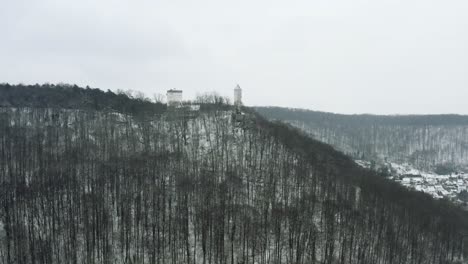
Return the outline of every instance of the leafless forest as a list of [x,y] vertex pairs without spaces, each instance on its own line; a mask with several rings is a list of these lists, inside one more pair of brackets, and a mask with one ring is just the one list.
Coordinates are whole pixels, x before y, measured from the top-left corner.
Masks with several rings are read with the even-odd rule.
[[[371,264],[416,263],[421,264],[454,263],[468,253],[462,237],[467,233],[467,214],[446,201],[436,201],[426,195],[409,191],[367,170],[358,167],[350,158],[286,125],[267,121],[248,108],[242,109],[245,114],[241,120],[236,119],[230,106],[214,102],[205,105],[197,112],[180,109],[134,112],[111,109],[102,109],[28,106],[22,107],[11,101],[0,109],[0,263],[36,264],[71,263],[201,263],[252,263],[314,263],[327,264],[344,263]],[[75,88],[82,96],[90,91]]]
[[420,116],[416,115],[396,116],[361,115],[344,115],[297,109],[292,109],[272,107],[260,107],[256,109],[263,115],[270,119],[277,119],[297,127],[311,135],[315,139],[325,142],[350,155],[354,158],[381,161],[386,160],[399,163],[409,163],[420,169],[431,170],[449,167],[453,169],[463,169],[468,170],[468,117],[457,115],[434,115]]

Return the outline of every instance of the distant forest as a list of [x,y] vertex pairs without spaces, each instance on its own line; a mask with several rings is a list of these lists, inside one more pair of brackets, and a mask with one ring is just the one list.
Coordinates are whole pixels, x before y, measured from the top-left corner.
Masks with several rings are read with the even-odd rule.
[[157,263],[174,264],[183,263],[262,264],[293,263],[420,264],[459,263],[463,256],[468,257],[468,213],[445,200],[435,200],[425,194],[411,191],[355,164],[352,159],[289,125],[268,121],[251,109],[243,107],[241,115],[223,100],[205,101],[201,111],[168,108],[163,104],[137,99],[131,96],[72,86],[22,86],[0,85],[0,185],[0,263],[28,264],[81,263]]
[[81,88],[76,85],[65,84],[21,85],[12,85],[5,83],[0,85],[0,106],[9,107],[59,108],[68,109],[82,109],[102,111],[109,110],[124,113],[134,114],[157,113],[166,110],[166,105],[162,103],[154,103],[142,94],[138,94],[137,96],[133,96],[128,92],[115,93],[109,90],[106,92],[96,88]]
[[[361,115],[343,115],[299,109],[293,109],[274,107],[255,107],[257,111],[270,120],[279,120],[290,124],[301,129],[316,139],[327,143],[357,159],[381,161],[390,161],[398,163],[409,163],[420,169],[436,171],[450,171],[458,169],[468,170],[468,116],[456,115],[417,115],[395,116]],[[452,169],[442,169],[448,167]]]

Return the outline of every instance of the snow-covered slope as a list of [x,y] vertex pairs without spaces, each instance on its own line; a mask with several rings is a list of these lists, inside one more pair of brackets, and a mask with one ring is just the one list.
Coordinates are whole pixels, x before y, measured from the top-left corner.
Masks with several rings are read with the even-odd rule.
[[424,263],[433,264],[462,257],[461,232],[465,229],[466,218],[454,207],[407,190],[357,166],[349,157],[283,124],[271,123],[248,111],[240,113],[213,104],[208,111],[187,111],[183,109],[171,109],[159,114],[124,114],[111,111],[78,110],[55,108],[0,108],[0,230],[0,263],[16,264],[43,263],[248,263],[396,263]]
[[380,162],[392,162],[400,164],[408,163],[415,167],[429,172],[440,166],[450,166],[468,171],[468,116],[449,115],[413,116],[344,115],[311,111],[307,110],[267,107],[257,107],[259,112],[270,119],[283,121],[301,129],[316,139],[329,144],[341,151],[357,159]]

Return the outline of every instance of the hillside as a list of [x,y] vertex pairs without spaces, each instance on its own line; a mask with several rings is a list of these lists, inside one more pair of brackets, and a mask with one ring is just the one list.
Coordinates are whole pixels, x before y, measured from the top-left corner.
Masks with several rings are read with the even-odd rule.
[[435,200],[424,194],[410,191],[355,164],[352,159],[328,145],[312,139],[305,133],[285,124],[267,121],[251,109],[244,108],[242,118],[236,118],[234,109],[229,105],[205,102],[199,111],[172,108],[120,94],[76,87],[36,87],[0,85],[0,144],[0,263],[279,263],[435,263],[452,263],[468,254],[462,235],[468,234],[468,214],[445,200]]
[[452,115],[422,115],[392,116],[364,115],[344,115],[298,109],[293,109],[274,107],[255,107],[257,111],[268,119],[284,121],[306,132],[316,139],[332,145],[339,150],[357,159],[394,162],[400,164],[409,163],[420,169],[431,171],[443,171],[468,168],[468,116]]

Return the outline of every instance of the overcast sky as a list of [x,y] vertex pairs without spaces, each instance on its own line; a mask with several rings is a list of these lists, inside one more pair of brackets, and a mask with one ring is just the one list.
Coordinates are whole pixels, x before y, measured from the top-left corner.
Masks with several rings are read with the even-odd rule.
[[0,82],[25,83],[63,82],[112,90],[127,89],[141,91],[150,96],[173,88],[184,89],[184,98],[191,99],[197,93],[214,91],[230,97],[237,82],[243,88],[245,104],[284,106],[343,113],[417,114],[432,113],[453,113],[468,114],[468,0],[304,0],[300,1],[250,0],[223,1],[215,0],[180,1],[136,0],[0,0]]

